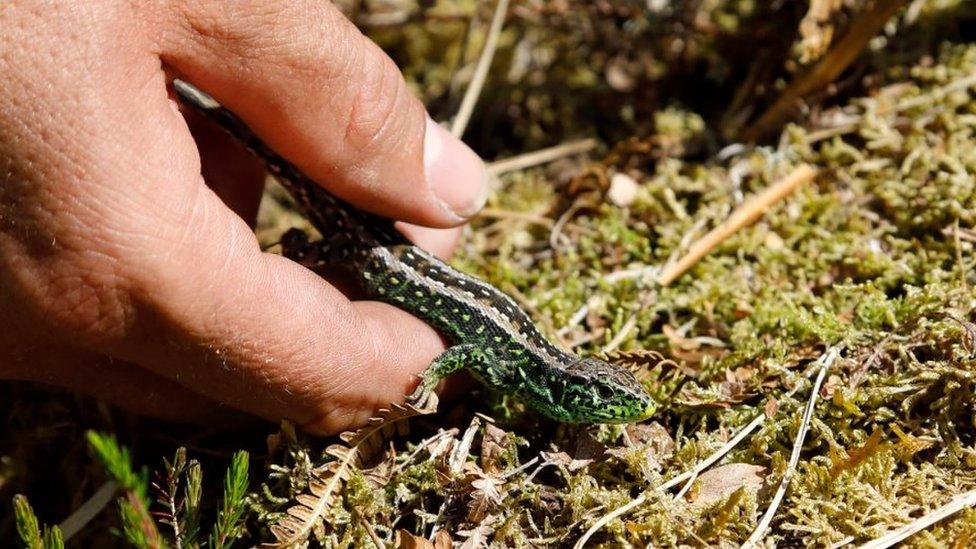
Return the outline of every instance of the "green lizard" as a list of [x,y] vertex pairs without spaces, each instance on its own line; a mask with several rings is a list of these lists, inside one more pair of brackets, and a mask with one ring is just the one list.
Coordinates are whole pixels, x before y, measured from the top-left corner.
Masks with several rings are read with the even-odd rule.
[[615,423],[636,421],[651,416],[656,404],[633,374],[623,368],[595,358],[582,358],[559,349],[543,337],[528,315],[509,297],[491,285],[455,269],[411,243],[393,228],[393,221],[362,211],[330,194],[265,145],[238,117],[192,86],[178,80],[173,84],[183,101],[211,118],[263,160],[270,173],[286,188],[310,223],[331,239],[309,242],[305,233],[294,228],[281,238],[286,255],[311,268],[334,263],[350,267],[369,296],[410,312],[440,331],[454,343],[422,373],[421,390],[431,390],[440,378],[464,368],[485,385],[525,401],[544,415],[568,423]]

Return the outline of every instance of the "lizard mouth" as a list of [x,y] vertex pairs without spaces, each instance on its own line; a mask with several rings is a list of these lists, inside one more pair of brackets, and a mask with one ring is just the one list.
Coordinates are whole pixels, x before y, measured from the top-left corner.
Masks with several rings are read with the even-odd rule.
[[622,411],[618,410],[619,413],[613,414],[609,416],[604,415],[602,418],[594,420],[599,423],[615,424],[632,423],[643,421],[653,416],[657,409],[657,402],[651,401],[646,404],[643,409],[627,411]]
[[653,416],[656,411],[657,407],[657,403],[652,400],[647,404],[644,410],[636,420],[637,421],[641,421],[649,418]]

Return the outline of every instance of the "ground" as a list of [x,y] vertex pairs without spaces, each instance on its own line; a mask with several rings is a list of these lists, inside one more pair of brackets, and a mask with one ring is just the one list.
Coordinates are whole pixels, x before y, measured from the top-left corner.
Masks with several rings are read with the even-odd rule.
[[[22,385],[4,385],[0,408],[10,417],[0,442],[0,495],[26,494],[41,523],[56,524],[77,509],[110,477],[121,484],[131,540],[173,539],[171,527],[138,520],[143,507],[163,513],[203,476],[201,539],[215,527],[246,544],[296,533],[330,546],[392,544],[423,547],[449,536],[457,546],[571,546],[597,524],[589,543],[610,546],[738,546],[753,534],[787,474],[784,497],[774,508],[767,541],[783,547],[865,543],[976,489],[976,298],[976,46],[970,45],[973,12],[950,2],[905,2],[853,64],[771,136],[747,146],[733,138],[831,49],[868,3],[819,3],[776,16],[795,23],[779,58],[745,56],[735,39],[750,31],[760,43],[778,40],[747,2],[704,2],[689,13],[653,12],[655,2],[585,3],[515,3],[468,139],[481,153],[501,158],[582,137],[598,137],[599,146],[584,154],[500,175],[485,213],[471,225],[455,263],[513,295],[552,339],[583,354],[602,354],[633,367],[662,406],[652,419],[632,426],[577,427],[543,421],[512,400],[480,389],[465,403],[441,402],[439,414],[409,418],[381,444],[371,432],[323,441],[270,425],[260,437],[164,424],[130,416],[89,400]],[[394,55],[433,112],[454,112],[466,65],[455,58],[476,58],[481,41],[469,39],[471,52],[458,51],[474,6],[446,1],[425,8],[392,2],[353,12],[359,23]],[[733,234],[673,283],[660,285],[656,276],[751,198],[805,164],[817,175]],[[976,511],[963,510],[910,539],[910,547],[966,547],[976,532]],[[297,220],[273,189],[268,194],[258,235],[266,244]],[[72,540],[82,546],[105,542],[109,526],[127,524],[110,504]],[[754,428],[693,482],[661,489],[722,448],[748,425]],[[250,450],[249,482],[242,484],[242,457],[225,483],[220,480],[238,449]],[[113,434],[134,456],[122,456],[108,439],[82,436],[87,429]],[[157,488],[142,489],[139,466],[157,472]],[[0,512],[0,533],[13,535],[13,516]],[[492,7],[487,4],[470,34],[482,33]],[[283,519],[300,502],[299,521]],[[179,467],[179,446],[193,462]]]

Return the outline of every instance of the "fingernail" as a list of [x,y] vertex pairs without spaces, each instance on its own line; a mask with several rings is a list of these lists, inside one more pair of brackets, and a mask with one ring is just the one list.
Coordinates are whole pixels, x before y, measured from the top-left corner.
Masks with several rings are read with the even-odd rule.
[[449,131],[435,122],[428,115],[426,127],[424,147],[424,163],[426,179],[434,194],[451,213],[462,218],[471,217],[483,207],[487,198],[488,173],[484,163],[479,156],[460,140],[451,135]]

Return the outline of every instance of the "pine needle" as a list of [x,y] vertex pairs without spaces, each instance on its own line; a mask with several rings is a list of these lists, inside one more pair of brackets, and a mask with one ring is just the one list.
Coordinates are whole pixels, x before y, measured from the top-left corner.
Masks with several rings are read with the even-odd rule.
[[[574,549],[582,549],[593,535],[612,521],[638,507],[647,501],[649,491],[662,493],[684,482],[688,483],[681,491],[682,495],[689,485],[702,472],[720,460],[768,419],[765,413],[760,413],[751,422],[741,429],[724,445],[705,459],[700,462],[692,469],[674,477],[668,481],[652,490],[646,491],[626,505],[620,507],[609,513],[593,524],[574,546]],[[818,360],[822,374],[836,360],[838,353],[837,348],[831,348]],[[796,391],[798,387],[788,392],[786,396],[792,396]],[[818,376],[818,382],[822,383],[822,376]],[[815,389],[819,392],[819,384],[815,384]]]
[[872,541],[862,545],[857,549],[886,549],[898,543],[940,521],[960,511],[970,507],[976,506],[976,490],[972,490],[956,497],[949,503],[918,519],[900,528]]
[[69,516],[60,523],[59,527],[66,542],[70,539],[100,513],[112,500],[118,488],[118,484],[113,480],[107,480],[100,488]]
[[813,414],[814,409],[819,396],[820,390],[828,370],[839,354],[836,348],[832,348],[820,359],[819,372],[810,394],[807,405],[804,411],[800,427],[795,438],[791,456],[779,485],[765,513],[754,531],[742,546],[744,548],[750,548],[756,546],[757,542],[765,535],[785,494],[800,458],[801,453]]

